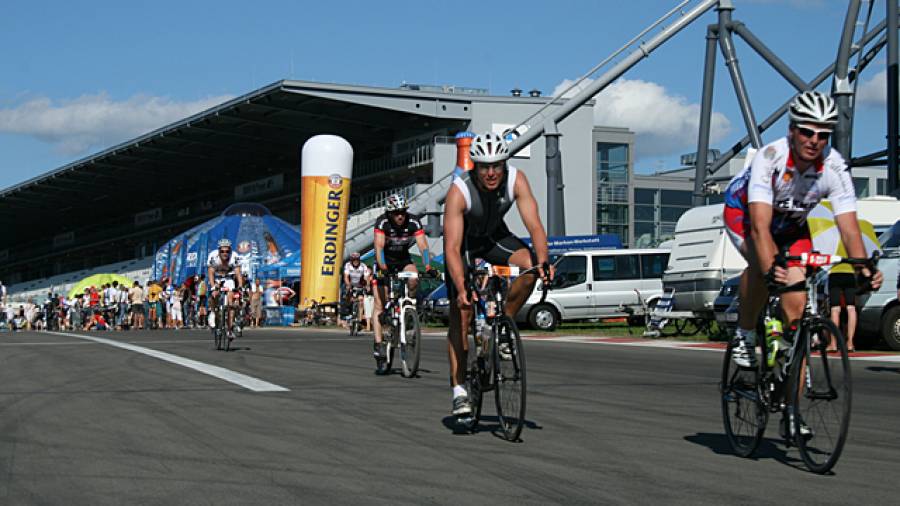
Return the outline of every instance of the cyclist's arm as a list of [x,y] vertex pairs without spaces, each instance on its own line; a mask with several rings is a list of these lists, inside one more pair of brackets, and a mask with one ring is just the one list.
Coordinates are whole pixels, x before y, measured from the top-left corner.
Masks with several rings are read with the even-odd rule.
[[350,282],[349,271],[346,265],[345,264],[343,275],[343,279],[344,287],[349,288],[350,286]]
[[242,288],[243,286],[243,278],[240,265],[236,265],[234,270],[236,281],[237,279],[237,284],[238,288]]
[[422,260],[424,268],[428,271],[431,267],[430,262],[430,253],[428,244],[426,236],[423,230],[420,229],[416,234],[416,242],[421,255]]
[[386,263],[384,255],[384,248],[386,239],[384,233],[378,229],[376,229],[375,234],[374,244],[375,252],[375,257],[376,263],[381,270],[386,271],[387,269]]
[[210,287],[214,286],[215,274],[215,272],[212,266],[208,266],[208,279],[210,282]]
[[444,223],[444,247],[445,263],[450,282],[454,283],[458,293],[462,294],[466,292],[463,261],[461,255],[464,227],[464,218],[465,202],[464,197],[459,189],[454,184],[450,189],[446,199],[443,219]]
[[774,263],[775,256],[778,252],[773,238],[771,234],[771,226],[773,214],[773,205],[761,202],[749,202],[749,209],[751,222],[750,233],[752,247],[754,247],[760,272],[764,274],[768,272]]
[[514,188],[514,192],[519,212],[523,222],[530,235],[537,259],[539,264],[548,263],[549,257],[546,232],[540,219],[537,202],[524,173],[520,171],[517,174]]

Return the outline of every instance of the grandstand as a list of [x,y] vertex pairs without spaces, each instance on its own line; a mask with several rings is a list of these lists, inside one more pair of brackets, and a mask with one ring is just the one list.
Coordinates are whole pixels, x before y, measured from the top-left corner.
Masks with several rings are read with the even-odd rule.
[[[485,90],[405,84],[398,89],[295,81],[279,81],[187,118],[0,191],[0,222],[14,233],[0,236],[0,277],[13,293],[34,291],[46,295],[46,288],[62,286],[95,272],[135,272],[139,281],[142,267],[166,240],[215,216],[235,201],[254,201],[266,205],[273,214],[297,225],[300,217],[299,149],[310,136],[326,133],[344,136],[355,149],[350,212],[358,212],[347,229],[365,230],[385,195],[394,191],[433,196],[439,191],[423,192],[450,172],[455,164],[454,134],[460,131],[502,130],[530,115],[550,99],[536,95],[489,96]],[[592,181],[592,103],[585,104],[560,125],[568,181]],[[569,233],[593,233],[593,218],[574,204],[593,201],[593,185],[579,184],[566,187],[566,196],[574,203],[566,217]],[[544,202],[545,186],[543,140],[537,140],[514,164],[528,172],[538,200]]]

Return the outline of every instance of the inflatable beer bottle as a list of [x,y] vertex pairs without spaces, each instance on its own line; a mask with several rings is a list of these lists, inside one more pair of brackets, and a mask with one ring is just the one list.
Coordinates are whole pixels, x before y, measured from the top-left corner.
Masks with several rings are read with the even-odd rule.
[[343,262],[343,252],[348,213],[352,170],[353,152],[351,145],[343,138],[333,135],[319,135],[309,139],[303,146],[301,156],[301,272],[300,300],[311,300],[333,302],[338,301]]

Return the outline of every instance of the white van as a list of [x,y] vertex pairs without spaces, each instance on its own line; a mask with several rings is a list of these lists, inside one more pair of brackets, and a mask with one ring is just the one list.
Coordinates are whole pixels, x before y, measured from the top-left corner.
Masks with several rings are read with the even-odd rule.
[[662,293],[661,276],[668,262],[669,251],[664,249],[600,249],[568,252],[557,258],[555,279],[544,302],[540,304],[541,290],[536,289],[516,316],[518,321],[526,322],[533,328],[552,331],[560,322],[624,316],[623,308],[628,307],[637,315],[643,315],[643,310],[635,290],[639,290],[644,300],[652,304]]
[[726,234],[723,222],[723,203],[689,209],[676,223],[674,242],[668,264],[662,279],[663,288],[666,292],[675,289],[675,298],[674,311],[692,311],[700,315],[707,314],[711,319],[713,312],[713,303],[721,288],[723,281],[742,272],[747,264]]

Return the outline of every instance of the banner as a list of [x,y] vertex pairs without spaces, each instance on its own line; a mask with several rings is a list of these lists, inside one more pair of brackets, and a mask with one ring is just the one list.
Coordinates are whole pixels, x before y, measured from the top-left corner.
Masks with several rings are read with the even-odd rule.
[[282,190],[283,186],[284,174],[278,174],[272,176],[260,179],[239,185],[235,187],[234,192],[236,201],[246,200],[248,198],[277,192]]
[[353,158],[353,150],[349,143],[341,137],[330,135],[318,135],[308,140],[301,150],[301,280],[300,299],[302,305],[310,300],[329,302],[336,302],[339,296],[344,244],[348,212]]

